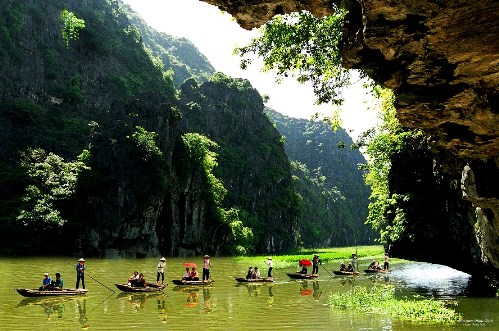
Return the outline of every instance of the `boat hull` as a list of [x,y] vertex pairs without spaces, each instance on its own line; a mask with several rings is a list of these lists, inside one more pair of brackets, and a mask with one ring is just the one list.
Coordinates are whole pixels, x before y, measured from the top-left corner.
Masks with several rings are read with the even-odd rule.
[[369,269],[365,269],[364,272],[367,273],[388,273],[391,271],[389,270]]
[[64,296],[68,296],[85,295],[88,291],[89,290],[83,289],[73,289],[53,290],[49,290],[27,289],[22,289],[16,288],[16,291],[20,294],[25,297],[47,297]]
[[238,277],[234,279],[241,283],[257,283],[268,282],[272,282],[274,281],[273,278],[267,278],[251,279],[247,279],[242,277]]
[[332,272],[336,275],[351,276],[359,275],[359,272],[355,271],[354,272],[340,271],[335,270],[335,271]]
[[176,280],[172,280],[173,284],[180,286],[204,286],[211,285],[213,281],[212,280],[204,281],[198,280],[200,281],[189,281],[178,279],[174,279]]
[[148,284],[148,286],[144,287],[138,287],[130,286],[127,284],[115,284],[116,287],[120,290],[124,292],[139,293],[155,292],[159,292],[163,290],[167,285],[167,284],[156,285],[154,284]]
[[289,273],[287,274],[290,278],[295,279],[314,279],[320,276],[317,274],[309,274],[293,273]]

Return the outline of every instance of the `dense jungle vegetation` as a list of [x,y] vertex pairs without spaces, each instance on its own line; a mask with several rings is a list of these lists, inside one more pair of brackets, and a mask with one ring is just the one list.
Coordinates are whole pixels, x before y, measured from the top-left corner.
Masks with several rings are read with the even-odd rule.
[[[362,187],[348,171],[350,164],[330,170],[311,161],[309,167],[314,173],[309,175],[305,166],[290,162],[284,148],[284,140],[265,115],[263,99],[247,81],[231,78],[215,72],[208,61],[187,41],[156,32],[143,23],[137,15],[126,10],[115,0],[50,1],[34,0],[24,2],[0,0],[0,59],[4,65],[0,69],[0,156],[0,197],[2,253],[14,254],[49,253],[58,253],[62,249],[77,254],[104,256],[143,256],[160,253],[168,255],[211,253],[216,254],[237,254],[282,251],[304,246],[337,244],[368,241],[372,234],[357,223],[363,212],[352,208],[359,200],[351,201]],[[311,221],[316,202],[321,204],[321,214]]]
[[[236,49],[235,53],[242,57],[241,67],[245,68],[252,63],[251,55],[256,55],[264,61],[263,71],[275,70],[278,79],[282,77],[293,76],[300,82],[310,82],[313,86],[317,104],[328,103],[335,105],[342,105],[341,89],[349,83],[350,73],[342,67],[342,59],[339,45],[342,39],[342,27],[346,12],[338,8],[335,14],[324,18],[317,18],[307,12],[278,15],[261,28],[261,36],[254,39],[247,45]],[[400,193],[395,191],[391,185],[396,179],[396,174],[392,172],[392,160],[401,154],[416,155],[418,151],[426,149],[426,137],[422,132],[415,130],[408,130],[401,127],[395,115],[394,98],[392,93],[371,82],[365,85],[379,100],[377,107],[381,124],[367,131],[353,144],[353,148],[365,148],[368,160],[361,168],[367,171],[365,178],[366,182],[371,188],[370,202],[368,208],[367,222],[381,233],[380,242],[389,243],[399,240],[401,237],[410,238],[412,233],[407,232],[406,211],[408,201],[412,198],[409,192]],[[338,115],[333,113],[331,123],[334,128],[339,124]],[[367,76],[361,72],[362,78]]]

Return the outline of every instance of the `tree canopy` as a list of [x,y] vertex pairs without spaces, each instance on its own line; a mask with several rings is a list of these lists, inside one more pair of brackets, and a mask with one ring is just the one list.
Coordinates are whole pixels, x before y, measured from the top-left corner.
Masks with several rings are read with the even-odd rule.
[[241,68],[245,69],[252,63],[251,54],[255,54],[263,60],[263,71],[275,70],[279,80],[290,75],[297,78],[300,83],[311,82],[316,96],[316,104],[326,103],[341,104],[342,100],[340,88],[348,84],[350,76],[349,72],[342,67],[342,58],[339,50],[339,46],[342,35],[342,26],[346,11],[342,9],[337,9],[336,14],[318,19],[308,12],[293,13],[288,15],[279,15],[275,17],[261,28],[261,36],[254,39],[247,46],[235,48],[234,53],[241,57]]

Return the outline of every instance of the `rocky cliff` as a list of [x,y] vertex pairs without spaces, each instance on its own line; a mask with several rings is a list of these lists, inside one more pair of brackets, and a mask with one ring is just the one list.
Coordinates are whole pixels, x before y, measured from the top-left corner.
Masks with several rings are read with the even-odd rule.
[[[218,0],[202,0],[231,13],[242,27],[248,29],[262,25],[274,15],[300,10],[308,10],[318,17],[331,13],[334,4],[350,10],[345,22],[342,49],[345,67],[362,69],[377,82],[395,91],[398,117],[402,125],[409,128],[421,128],[428,134],[430,154],[427,159],[438,171],[439,176],[447,177],[449,191],[444,198],[454,201],[454,205],[468,205],[464,214],[451,207],[443,216],[442,227],[433,227],[429,220],[420,224],[437,230],[442,238],[448,235],[447,231],[456,220],[474,243],[468,252],[466,259],[470,266],[480,265],[496,273],[499,269],[499,132],[498,97],[499,65],[499,2],[491,0],[465,1],[376,1],[372,0],[316,1],[263,0],[246,3]],[[433,253],[424,253],[423,260],[443,262]],[[472,267],[450,261],[449,264],[473,273]],[[462,250],[458,240],[454,240],[451,246]],[[412,252],[422,247],[414,241]]]

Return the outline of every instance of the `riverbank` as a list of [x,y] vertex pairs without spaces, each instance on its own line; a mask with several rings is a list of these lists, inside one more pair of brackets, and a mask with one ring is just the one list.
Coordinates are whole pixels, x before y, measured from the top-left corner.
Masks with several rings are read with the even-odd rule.
[[[382,261],[384,254],[384,249],[382,245],[374,245],[372,246],[360,246],[323,248],[309,249],[302,249],[298,251],[284,254],[272,255],[273,261],[273,265],[275,269],[286,268],[294,266],[297,266],[298,261],[302,259],[312,259],[314,254],[319,254],[322,263],[336,263],[339,265],[343,261],[348,264],[348,263],[352,258],[352,254],[355,253],[358,259],[366,260],[371,259],[376,259],[382,263]],[[257,266],[264,265],[269,255],[254,256],[234,257],[238,261],[247,262],[248,265],[255,265]]]

